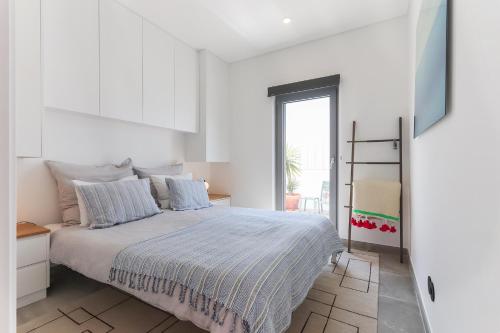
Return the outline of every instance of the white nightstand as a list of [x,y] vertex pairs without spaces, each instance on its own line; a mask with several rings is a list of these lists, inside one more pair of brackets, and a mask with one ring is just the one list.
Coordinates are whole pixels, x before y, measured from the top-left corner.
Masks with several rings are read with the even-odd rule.
[[214,205],[227,206],[231,206],[231,196],[227,194],[209,194],[209,198],[210,202]]
[[50,240],[50,230],[34,224],[28,223],[17,224],[17,308],[33,303],[46,297],[46,290],[49,286],[50,280],[49,252]]

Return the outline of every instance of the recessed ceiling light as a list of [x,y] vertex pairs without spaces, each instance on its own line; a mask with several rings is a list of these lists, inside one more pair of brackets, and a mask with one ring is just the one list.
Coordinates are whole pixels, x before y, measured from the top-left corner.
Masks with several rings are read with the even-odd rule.
[[283,23],[286,24],[292,23],[291,22],[291,18],[286,17],[286,18],[283,19]]

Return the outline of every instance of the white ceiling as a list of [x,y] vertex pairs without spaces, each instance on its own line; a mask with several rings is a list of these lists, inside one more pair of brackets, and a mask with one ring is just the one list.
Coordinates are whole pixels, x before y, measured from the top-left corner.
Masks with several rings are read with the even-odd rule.
[[[305,42],[336,34],[407,14],[408,0],[118,0],[123,4],[165,29],[177,38],[198,49],[208,49],[226,61],[233,62]],[[292,18],[292,22],[286,25],[281,21],[286,17]]]

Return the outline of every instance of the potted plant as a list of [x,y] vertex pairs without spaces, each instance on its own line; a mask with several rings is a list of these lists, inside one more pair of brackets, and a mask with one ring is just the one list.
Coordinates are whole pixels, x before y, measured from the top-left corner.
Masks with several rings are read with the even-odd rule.
[[289,211],[298,210],[300,198],[300,194],[295,192],[299,185],[297,178],[301,173],[300,156],[300,152],[294,147],[292,147],[287,144],[285,154],[285,162],[286,184],[286,188],[287,192],[285,198],[285,208]]

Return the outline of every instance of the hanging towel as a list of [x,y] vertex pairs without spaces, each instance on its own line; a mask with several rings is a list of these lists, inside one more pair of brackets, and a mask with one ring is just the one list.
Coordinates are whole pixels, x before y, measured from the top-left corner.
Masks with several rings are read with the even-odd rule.
[[353,182],[353,213],[356,214],[380,218],[393,221],[399,222],[400,218],[400,204],[401,186],[400,182],[390,181],[361,180]]

